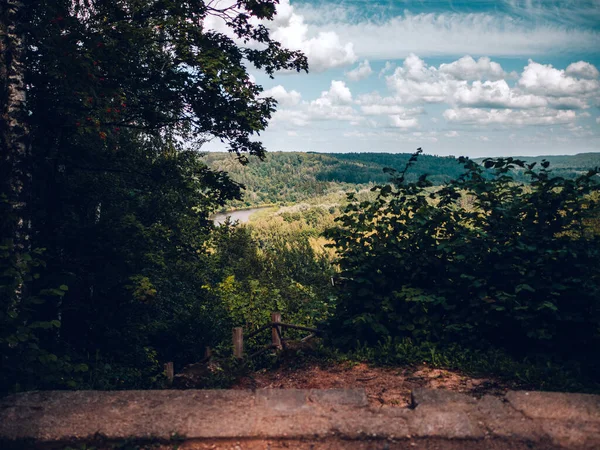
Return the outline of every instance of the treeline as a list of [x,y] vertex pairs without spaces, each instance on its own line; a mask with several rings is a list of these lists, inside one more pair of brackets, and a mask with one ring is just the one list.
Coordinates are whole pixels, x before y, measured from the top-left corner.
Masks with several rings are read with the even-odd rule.
[[[513,157],[528,163],[535,163],[539,165],[545,161],[549,163],[553,175],[563,177],[569,179],[573,179],[586,173],[592,168],[600,166],[600,153],[582,153],[574,155],[551,155],[530,157]],[[526,169],[519,167],[513,167],[511,171],[515,180],[522,182],[530,182],[526,174]],[[476,158],[474,161],[481,163],[486,158]]]
[[[539,164],[544,160],[549,163],[553,173],[564,171],[568,174],[574,175],[578,172],[585,172],[591,168],[596,167],[600,164],[600,153],[593,152],[595,153],[581,153],[573,155],[552,155],[530,156],[515,156],[514,158],[530,163],[535,162]],[[481,163],[486,158],[474,158],[474,161]],[[518,167],[513,170],[525,170]]]
[[[324,153],[275,152],[267,154],[266,160],[261,161],[257,158],[251,158],[246,166],[239,165],[236,158],[226,153],[209,153],[204,156],[206,163],[214,169],[227,171],[233,179],[246,187],[242,201],[232,202],[229,206],[238,207],[251,206],[263,204],[294,203],[333,192],[355,190],[375,184],[387,183],[391,177],[383,170],[387,168],[398,170],[402,168],[410,158],[411,154],[377,153]],[[432,185],[441,185],[459,176],[463,170],[462,166],[454,156],[443,157],[430,155],[421,155],[419,162],[406,176],[406,181],[413,182],[426,173]],[[600,153],[587,153],[578,155],[520,158],[528,162],[540,162],[545,159],[551,162],[554,174],[569,178],[573,178],[591,167],[600,165]],[[516,181],[527,181],[524,171],[515,167],[513,175]],[[474,161],[481,162],[484,158],[479,158]]]
[[276,0],[240,0],[228,14],[231,31],[240,41],[261,43],[240,48],[230,36],[199,26],[218,12],[203,0],[191,2],[50,0],[42,2],[0,2],[0,29],[4,30],[0,55],[0,355],[0,392],[50,388],[126,388],[160,386],[162,365],[166,358],[180,365],[198,360],[204,345],[217,346],[234,323],[255,323],[243,317],[247,301],[269,310],[280,307],[292,317],[299,310],[285,303],[318,285],[314,278],[288,277],[275,270],[290,267],[297,246],[292,241],[275,255],[261,249],[242,232],[215,231],[210,214],[229,200],[240,198],[240,187],[224,173],[207,168],[196,149],[209,137],[221,139],[235,155],[264,155],[266,149],[253,137],[265,128],[274,109],[274,100],[261,97],[262,88],[251,81],[249,65],[271,74],[279,70],[308,70],[305,55],[281,47],[263,26],[251,25],[274,19]]

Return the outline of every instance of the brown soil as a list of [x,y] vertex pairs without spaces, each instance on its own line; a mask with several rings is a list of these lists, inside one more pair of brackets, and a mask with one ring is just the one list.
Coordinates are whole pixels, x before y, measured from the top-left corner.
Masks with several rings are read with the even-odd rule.
[[405,407],[410,404],[410,391],[422,387],[467,393],[477,397],[487,394],[502,396],[508,389],[508,385],[490,378],[473,378],[454,371],[431,368],[426,365],[408,368],[386,368],[370,366],[366,364],[336,363],[328,364],[310,363],[301,368],[286,366],[273,370],[256,372],[239,380],[233,389],[286,389],[290,388],[313,389],[348,388],[364,388],[370,401],[373,406],[394,406]]

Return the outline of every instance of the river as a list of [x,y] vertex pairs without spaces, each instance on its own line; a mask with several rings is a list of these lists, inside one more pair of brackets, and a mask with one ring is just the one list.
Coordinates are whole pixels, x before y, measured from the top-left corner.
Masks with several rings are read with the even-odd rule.
[[271,207],[256,207],[258,208],[253,208],[233,211],[224,213],[219,213],[214,215],[212,219],[214,220],[215,225],[219,225],[225,222],[226,218],[230,217],[232,222],[239,221],[240,223],[244,223],[248,222],[251,216],[255,213],[262,210],[270,208]]

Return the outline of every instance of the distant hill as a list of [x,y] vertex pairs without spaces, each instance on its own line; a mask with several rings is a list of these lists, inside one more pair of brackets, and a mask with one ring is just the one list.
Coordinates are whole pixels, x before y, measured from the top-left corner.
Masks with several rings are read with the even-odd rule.
[[[562,155],[530,156],[516,156],[512,158],[524,160],[528,162],[540,162],[546,159],[550,164],[550,168],[555,169],[568,169],[574,171],[586,171],[594,167],[600,166],[600,152],[596,153],[584,153],[573,155]],[[476,158],[474,160],[479,162],[486,158]]]
[[[574,155],[564,155],[528,156],[515,156],[512,158],[523,160],[529,163],[535,162],[539,164],[545,160],[551,163],[549,167],[554,175],[561,176],[567,178],[572,178],[585,173],[595,167],[600,167],[600,153],[583,153]],[[525,179],[524,173],[524,169],[517,169],[514,178],[521,181]],[[475,161],[480,162],[486,158],[474,158]]]
[[[348,153],[276,152],[268,153],[266,161],[260,161],[256,158],[251,158],[248,165],[242,166],[232,154],[211,152],[206,154],[204,158],[207,164],[214,169],[228,171],[234,180],[245,185],[247,189],[243,203],[232,205],[237,207],[279,203],[294,203],[333,192],[359,189],[369,185],[385,183],[389,180],[389,176],[383,172],[384,167],[402,170],[411,155],[406,153],[395,154],[389,153]],[[434,184],[441,184],[461,174],[463,169],[454,157],[444,157],[429,155],[421,155],[417,163],[411,168],[407,177],[409,181],[415,180],[425,172]],[[556,174],[567,177],[571,177],[600,165],[600,153],[585,153],[576,155],[529,157],[518,157],[529,162],[547,160]],[[474,160],[480,162],[485,158],[478,158]]]

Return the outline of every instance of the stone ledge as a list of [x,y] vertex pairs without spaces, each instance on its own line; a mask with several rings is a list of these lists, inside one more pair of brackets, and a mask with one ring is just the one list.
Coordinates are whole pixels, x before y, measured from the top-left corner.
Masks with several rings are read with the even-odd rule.
[[475,398],[462,393],[450,391],[438,390],[422,388],[416,388],[411,393],[411,407],[415,408],[421,405],[433,405],[437,406],[448,405],[473,405],[477,402]]
[[447,391],[415,390],[412,395],[414,409],[404,408],[370,408],[363,389],[308,390],[295,389],[246,391],[233,390],[91,391],[55,391],[22,393],[0,399],[0,441],[32,440],[39,443],[84,442],[92,441],[99,435],[111,440],[136,439],[157,439],[166,441],[177,435],[189,440],[228,439],[324,439],[333,437],[352,440],[361,439],[433,439],[451,441],[502,441],[530,444],[534,448],[600,449],[600,396],[530,392],[510,392],[503,398],[486,396],[479,400],[465,395]]
[[571,394],[555,392],[510,391],[506,395],[506,400],[517,410],[521,412],[528,417],[535,419],[576,420],[581,421],[600,421],[600,396],[587,394]]

